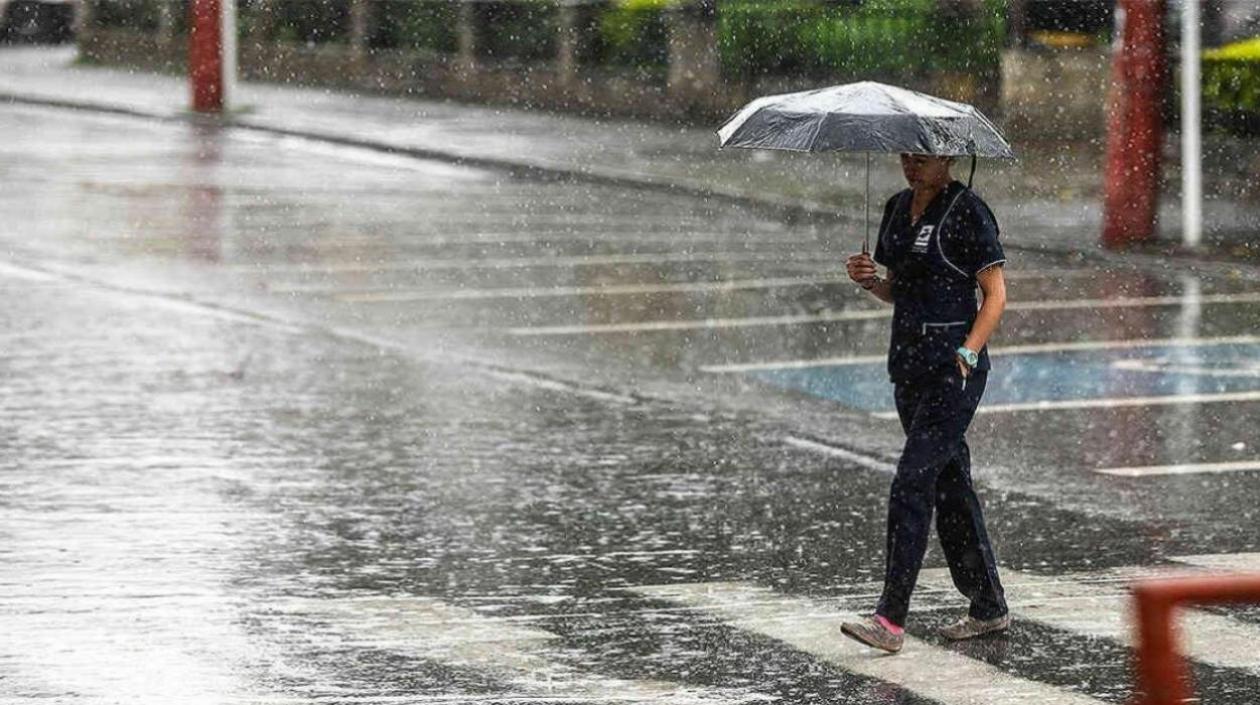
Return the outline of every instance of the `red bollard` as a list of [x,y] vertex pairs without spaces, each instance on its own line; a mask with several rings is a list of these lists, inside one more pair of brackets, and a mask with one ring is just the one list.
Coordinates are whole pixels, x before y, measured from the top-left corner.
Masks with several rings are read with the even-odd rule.
[[192,92],[192,109],[197,112],[222,112],[224,104],[224,54],[221,0],[190,0],[189,73]]
[[1164,31],[1165,0],[1122,0],[1117,12],[1123,19],[1118,39],[1119,45],[1113,60],[1106,157],[1104,215],[1102,243],[1107,248],[1119,248],[1136,241],[1147,240],[1153,236],[1157,217],[1163,134],[1161,106],[1165,82]]
[[1235,603],[1260,603],[1260,575],[1240,575],[1234,576],[1198,577],[1153,580],[1136,584],[1132,590],[1136,604],[1137,632],[1137,691],[1142,694],[1135,705],[1182,705],[1188,699],[1190,683],[1188,668],[1176,651],[1175,609],[1182,604]]

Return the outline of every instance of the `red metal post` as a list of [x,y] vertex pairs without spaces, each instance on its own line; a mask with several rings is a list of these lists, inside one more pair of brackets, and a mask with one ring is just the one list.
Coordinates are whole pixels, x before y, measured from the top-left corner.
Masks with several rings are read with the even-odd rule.
[[1189,696],[1189,673],[1184,661],[1177,653],[1175,624],[1173,618],[1176,608],[1182,604],[1235,603],[1260,603],[1260,575],[1238,575],[1234,576],[1200,577],[1154,580],[1140,583],[1132,587],[1137,609],[1137,663],[1138,691],[1144,695],[1138,705],[1183,705]]
[[1104,217],[1102,241],[1107,248],[1119,248],[1136,241],[1148,239],[1154,234],[1158,205],[1163,129],[1161,106],[1165,81],[1164,32],[1165,0],[1122,0],[1118,7],[1118,48],[1113,57],[1111,95],[1109,105]]
[[222,112],[224,100],[224,55],[221,0],[190,0],[189,74],[191,83],[193,110],[197,112]]

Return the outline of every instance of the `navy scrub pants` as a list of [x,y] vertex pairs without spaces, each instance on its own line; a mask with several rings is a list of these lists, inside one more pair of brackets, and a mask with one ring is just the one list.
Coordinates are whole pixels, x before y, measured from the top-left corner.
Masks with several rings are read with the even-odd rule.
[[964,437],[982,396],[988,373],[975,371],[964,381],[957,368],[912,382],[895,385],[895,403],[907,440],[892,484],[888,517],[885,585],[877,613],[896,624],[905,625],[912,593],[923,561],[935,509],[937,530],[955,587],[971,600],[970,615],[978,619],[992,619],[1008,613],[980,503],[971,483],[969,450]]

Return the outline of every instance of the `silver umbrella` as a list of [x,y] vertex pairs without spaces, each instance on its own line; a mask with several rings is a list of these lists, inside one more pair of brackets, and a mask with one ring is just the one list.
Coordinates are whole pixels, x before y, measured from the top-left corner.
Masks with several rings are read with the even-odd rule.
[[910,153],[946,156],[971,156],[973,176],[976,156],[1015,159],[1014,151],[996,126],[973,106],[875,82],[861,82],[808,91],[762,97],[750,102],[718,129],[720,146],[810,152],[841,151],[866,153],[866,229],[863,252],[869,251],[870,231],[870,153]]

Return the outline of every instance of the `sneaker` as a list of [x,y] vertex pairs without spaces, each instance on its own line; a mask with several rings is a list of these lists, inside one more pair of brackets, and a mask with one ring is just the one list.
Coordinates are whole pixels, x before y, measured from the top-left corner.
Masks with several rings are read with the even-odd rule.
[[901,650],[904,640],[904,634],[894,634],[871,615],[859,622],[848,622],[842,623],[841,628],[842,633],[868,646],[891,653],[896,653]]
[[1010,624],[1010,616],[1006,615],[988,620],[980,620],[968,615],[941,629],[940,634],[948,640],[964,640],[995,632],[1006,630]]

